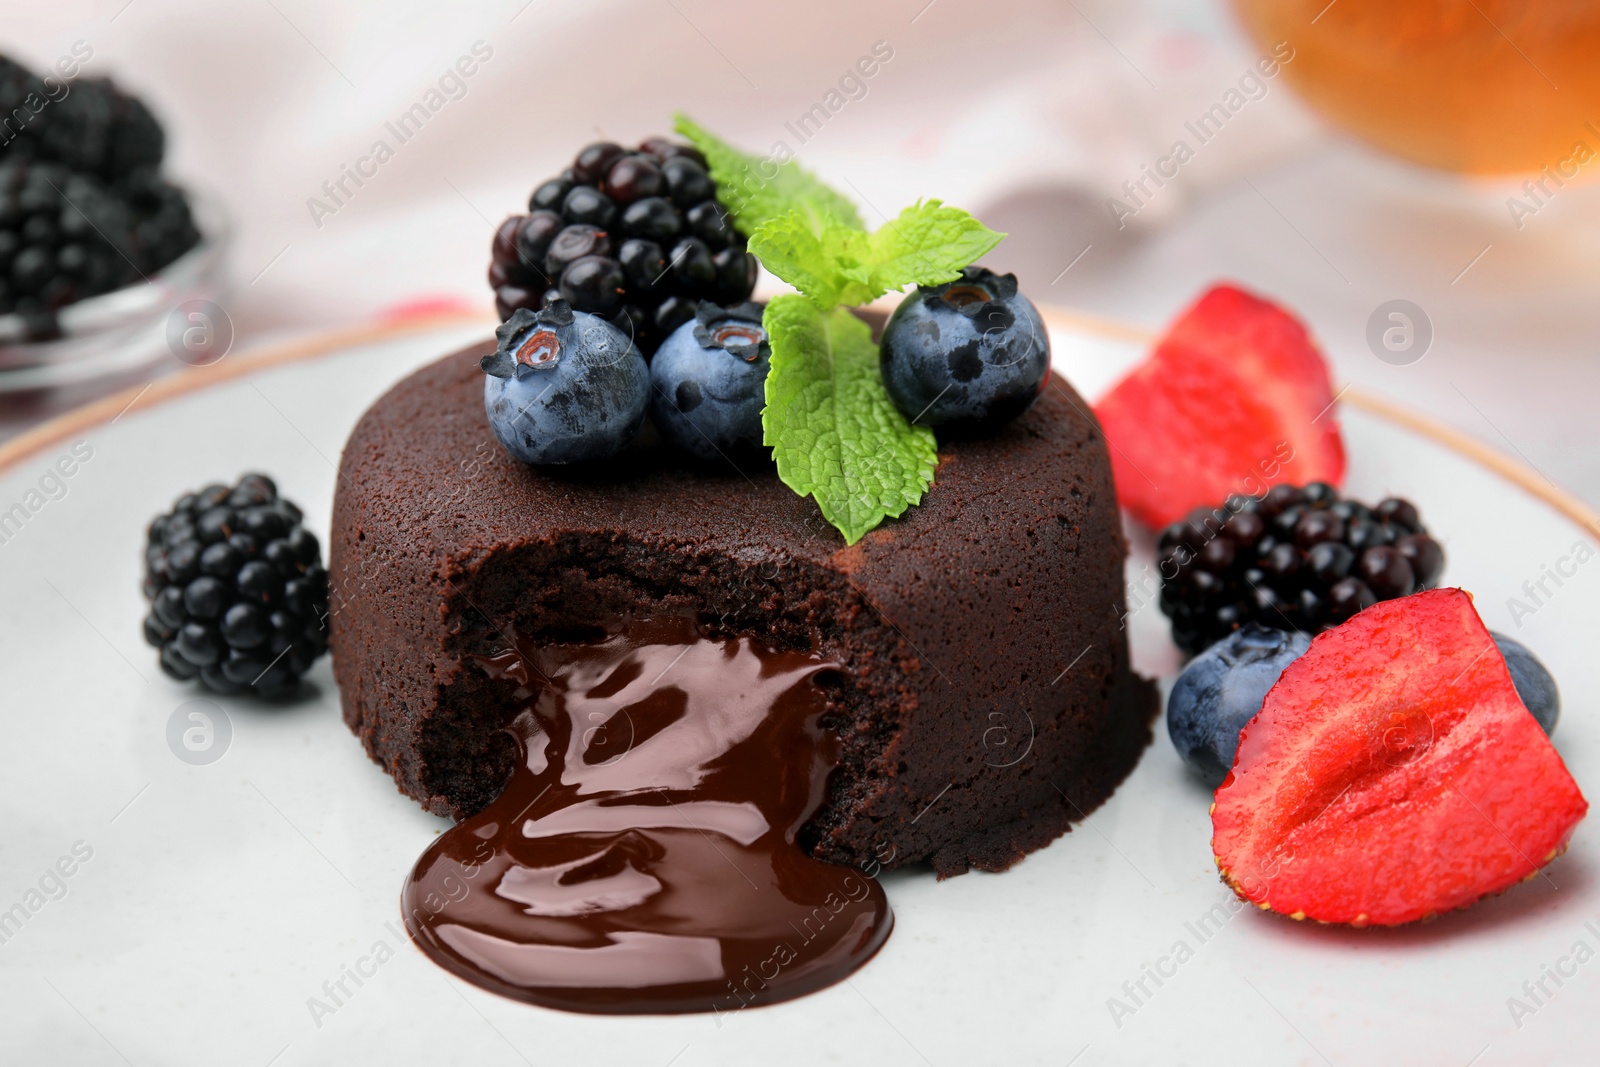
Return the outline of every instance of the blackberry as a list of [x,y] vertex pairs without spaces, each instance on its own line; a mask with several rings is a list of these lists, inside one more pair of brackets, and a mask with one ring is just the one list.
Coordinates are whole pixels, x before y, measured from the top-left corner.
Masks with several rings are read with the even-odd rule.
[[1163,530],[1158,540],[1161,611],[1171,618],[1173,640],[1185,652],[1193,656],[1251,621],[1269,627],[1315,633],[1340,623],[1367,606],[1433,587],[1444,567],[1443,548],[1428,533],[1411,502],[1389,497],[1374,508],[1342,497],[1325,482],[1304,486],[1276,485],[1260,498],[1234,496],[1218,509],[1199,509]]
[[0,55],[0,115],[10,118],[0,139],[0,313],[20,315],[27,340],[47,339],[60,333],[55,312],[79,300],[130,285],[159,272],[200,241],[184,194],[159,176],[165,135],[146,105],[102,79],[78,79],[49,93],[43,81],[16,63]]
[[301,525],[301,509],[278,495],[273,481],[264,474],[246,474],[232,487],[217,484],[178,498],[171,511],[152,520],[148,532],[143,590],[152,607],[143,624],[146,641],[158,649],[162,671],[179,680],[200,679],[205,686],[224,695],[249,691],[274,699],[295,694],[301,678],[327,649],[328,579],[316,537]]
[[40,159],[64,164],[76,172],[92,174],[112,184],[138,168],[158,167],[164,157],[165,139],[162,127],[144,103],[104,78],[76,78],[66,84],[65,94],[59,81],[49,84],[15,61],[0,55],[0,114],[10,119],[3,144],[8,158]]
[[589,145],[578,154],[571,167],[533,190],[527,214],[509,218],[496,230],[488,278],[502,321],[519,308],[538,311],[559,298],[575,309],[602,316],[631,338],[647,358],[679,326],[692,319],[701,299],[729,307],[746,301],[753,290],[758,263],[746,250],[746,239],[733,228],[698,150],[653,137],[632,151],[607,141]]
[[32,335],[51,334],[55,311],[86,296],[106,292],[138,280],[134,262],[136,217],[126,203],[93,177],[73,172],[63,165],[37,161],[0,163],[0,314],[17,313],[29,322]]
[[114,189],[124,197],[134,216],[133,244],[136,264],[143,275],[152,275],[162,270],[199,243],[201,236],[192,216],[186,195],[181,189],[163,179],[155,167],[144,167],[133,171]]

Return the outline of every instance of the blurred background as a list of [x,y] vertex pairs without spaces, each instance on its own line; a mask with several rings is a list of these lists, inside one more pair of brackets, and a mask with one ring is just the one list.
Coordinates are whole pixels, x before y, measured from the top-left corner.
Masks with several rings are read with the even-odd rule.
[[[1600,13],[1582,0],[1006,0],[977,6],[946,0],[818,0],[786,5],[700,0],[386,0],[7,0],[0,52],[43,74],[67,57],[143,99],[167,129],[166,175],[202,198],[201,229],[227,232],[216,298],[232,325],[234,353],[312,331],[436,309],[493,310],[484,276],[493,229],[590,139],[632,142],[667,131],[677,109],[761,155],[783,148],[857,197],[871,226],[918,197],[941,196],[1011,235],[987,262],[1016,272],[1032,299],[1157,329],[1214,280],[1233,279],[1287,305],[1307,321],[1332,358],[1336,377],[1403,400],[1519,456],[1546,477],[1600,503],[1600,449],[1592,448],[1590,407],[1600,393],[1600,191]],[[0,438],[130,380],[109,369],[65,389],[32,389],[0,399]],[[1395,305],[1404,308],[1410,347],[1382,345]],[[420,102],[427,121],[395,125]]]

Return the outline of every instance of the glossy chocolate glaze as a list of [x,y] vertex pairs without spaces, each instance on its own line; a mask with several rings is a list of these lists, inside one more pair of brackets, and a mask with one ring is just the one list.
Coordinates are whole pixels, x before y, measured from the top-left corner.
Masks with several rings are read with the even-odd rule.
[[402,894],[406,923],[417,945],[448,970],[503,995],[555,1008],[593,1013],[723,1012],[789,999],[839,981],[873,956],[889,935],[893,917],[879,883],[859,871],[813,860],[797,845],[797,832],[823,802],[827,776],[837,762],[837,739],[820,724],[827,700],[816,676],[831,668],[813,655],[766,650],[749,639],[706,639],[687,618],[633,621],[602,642],[539,647],[529,642],[480,663],[492,676],[513,681],[523,708],[511,727],[522,753],[509,782],[491,805],[444,833],[418,861]]

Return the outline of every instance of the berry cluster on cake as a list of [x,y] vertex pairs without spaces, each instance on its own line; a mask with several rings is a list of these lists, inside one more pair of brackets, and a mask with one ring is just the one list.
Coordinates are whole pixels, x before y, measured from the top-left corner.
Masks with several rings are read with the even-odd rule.
[[[506,780],[514,753],[502,731],[513,703],[472,663],[519,634],[551,640],[608,632],[630,617],[684,612],[712,634],[748,634],[827,657],[842,673],[830,717],[843,740],[839,768],[804,835],[813,853],[845,864],[930,862],[942,874],[1007,867],[1101,803],[1132,766],[1149,735],[1154,689],[1130,671],[1121,618],[1124,545],[1105,440],[1070,384],[1050,374],[1047,334],[1015,280],[970,264],[1001,239],[965,213],[930,200],[908,209],[893,226],[868,234],[849,202],[791,164],[776,182],[757,176],[753,160],[685,121],[692,147],[652,138],[637,152],[593,144],[496,234],[491,272],[504,322],[493,341],[447,357],[396,386],[363,417],[344,451],[330,546],[332,641],[347,721],[406,792],[437,812],[459,817],[484,807]],[[694,269],[711,234],[743,258],[748,249],[802,292],[749,304],[751,274]],[[920,284],[881,328],[882,347],[851,307],[904,284]],[[643,243],[661,273],[644,284],[628,265]]]

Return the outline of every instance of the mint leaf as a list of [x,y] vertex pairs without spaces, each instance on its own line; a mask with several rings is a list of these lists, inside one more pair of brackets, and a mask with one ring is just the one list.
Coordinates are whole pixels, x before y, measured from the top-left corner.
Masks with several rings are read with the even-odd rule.
[[935,434],[928,428],[909,425],[888,396],[881,379],[877,348],[866,325],[844,308],[825,312],[804,296],[782,295],[768,303],[763,321],[772,349],[763,415],[764,441],[772,448],[780,479],[798,494],[813,496],[825,517],[853,544],[887,517],[896,517],[918,502],[933,480],[937,460]]
[[705,156],[721,202],[729,209],[736,227],[748,237],[765,222],[795,212],[815,226],[825,219],[832,219],[844,226],[859,230],[864,228],[854,203],[791,161],[779,162],[740,151],[693,122],[684,114],[676,115],[674,128]]
[[853,544],[887,517],[897,517],[919,502],[932,482],[937,461],[936,441],[930,428],[910,425],[886,393],[869,328],[839,305],[863,304],[908,285],[934,285],[956,280],[961,270],[994,248],[1005,235],[988,229],[967,213],[934,200],[914,204],[875,233],[868,234],[853,203],[792,162],[761,158],[732,147],[680,113],[674,127],[705,156],[720,199],[764,267],[805,294],[779,296],[769,303],[763,319],[772,351],[762,416],[765,443],[772,448],[780,479],[798,494],[814,497],[823,515]]
[[762,223],[750,239],[749,248],[769,271],[798,289],[824,311],[842,304],[868,303],[883,291],[872,287],[873,252],[871,236],[861,230],[847,227],[827,217],[817,226],[796,212]]
[[872,286],[877,289],[871,300],[886,291],[900,289],[907,285],[936,285],[955,280],[963,268],[973,263],[997,246],[1006,235],[989,229],[967,212],[958,208],[944,206],[940,200],[933,199],[905,208],[899,216],[872,235]]
[[1005,235],[990,230],[965,211],[931,200],[906,208],[898,217],[870,236],[824,217],[818,224],[795,212],[763,223],[750,237],[749,248],[768,270],[807,295],[821,308],[868,303],[886,292],[907,286],[940,284],[959,278],[960,270],[994,248]]

